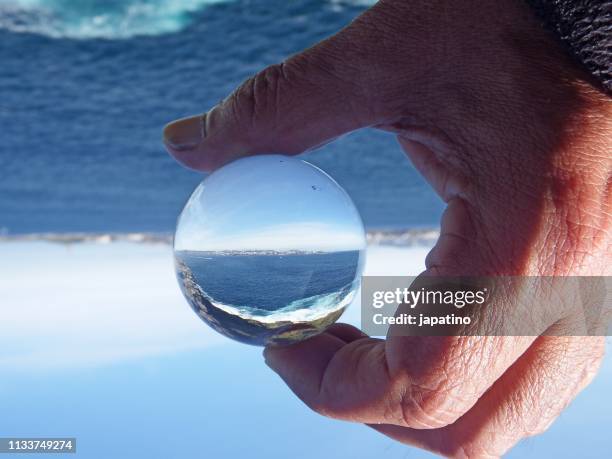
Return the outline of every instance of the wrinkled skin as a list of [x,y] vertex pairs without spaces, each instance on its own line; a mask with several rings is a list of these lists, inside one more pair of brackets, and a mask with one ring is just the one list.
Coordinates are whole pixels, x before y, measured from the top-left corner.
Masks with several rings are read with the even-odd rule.
[[[382,0],[333,37],[254,76],[207,114],[172,122],[164,130],[165,146],[180,163],[197,170],[212,170],[238,157],[262,153],[301,153],[351,130],[371,126],[395,133],[403,150],[448,206],[441,220],[441,237],[426,259],[426,274],[461,275],[612,275],[612,103],[539,25],[529,8],[519,0],[458,2]],[[371,339],[352,327],[339,324],[313,339],[285,348],[266,348],[265,360],[309,407],[326,416],[364,423],[399,441],[453,457],[497,457],[524,438],[544,431],[596,374],[604,352],[604,338],[579,336],[487,337],[392,337],[386,340]],[[512,305],[512,296],[496,300],[501,304]]]

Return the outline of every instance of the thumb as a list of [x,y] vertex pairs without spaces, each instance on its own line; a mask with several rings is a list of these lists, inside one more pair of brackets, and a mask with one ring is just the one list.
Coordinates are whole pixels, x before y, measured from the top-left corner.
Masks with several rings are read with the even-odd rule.
[[342,31],[282,63],[268,67],[245,82],[221,103],[205,114],[177,120],[167,125],[164,130],[164,142],[171,155],[187,167],[198,170],[211,170],[239,157],[261,153],[297,154],[322,144],[352,130],[379,123],[382,115],[377,108],[381,99],[381,74],[385,66],[381,64],[378,34],[384,34],[381,30],[368,25],[377,20],[375,6]]
[[207,113],[174,121],[164,128],[164,141],[168,150],[180,163],[197,170],[207,170],[216,168],[236,158],[259,153],[277,153],[296,154],[319,145],[344,133],[373,123],[366,110],[367,105],[359,90],[349,79],[347,66],[337,50],[337,39],[332,39],[291,58],[283,63],[270,66],[248,80],[222,102]]

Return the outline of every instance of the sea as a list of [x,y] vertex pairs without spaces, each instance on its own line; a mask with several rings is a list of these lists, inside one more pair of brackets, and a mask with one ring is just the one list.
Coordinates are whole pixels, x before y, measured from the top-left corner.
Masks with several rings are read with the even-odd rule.
[[196,314],[218,332],[244,343],[259,345],[289,343],[318,333],[339,318],[356,294],[365,258],[365,251],[354,250],[334,252],[281,252],[271,251],[231,252],[175,251],[175,264],[179,284],[187,300]]
[[[171,120],[207,110],[255,72],[312,45],[343,28],[374,1],[365,0],[0,0],[0,238],[106,238],[132,237],[135,241],[171,237],[181,207],[204,175],[183,169],[166,154],[161,141],[162,127]],[[349,134],[303,157],[327,172],[344,187],[356,203],[371,237],[392,241],[412,241],[436,229],[443,205],[407,160],[392,134],[367,129]]]
[[[182,251],[174,253],[178,263],[184,263],[190,269],[196,282],[203,288],[209,297],[222,304],[253,315],[262,316],[270,315],[280,310],[284,312],[292,312],[298,309],[316,306],[315,300],[336,294],[348,288],[350,290],[363,265],[363,254],[359,251],[330,252],[322,253],[280,253],[258,254],[203,252]],[[311,304],[304,304],[304,299],[311,300]],[[258,292],[255,298],[252,292]]]

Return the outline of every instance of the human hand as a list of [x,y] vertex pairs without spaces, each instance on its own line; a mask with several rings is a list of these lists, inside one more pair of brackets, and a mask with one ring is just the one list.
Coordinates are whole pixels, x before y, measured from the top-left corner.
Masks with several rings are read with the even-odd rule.
[[[448,205],[441,222],[441,236],[426,260],[426,274],[451,276],[508,275],[610,275],[612,262],[612,157],[612,106],[610,100],[591,86],[586,75],[577,68],[539,25],[525,4],[508,0],[501,2],[471,1],[461,3],[383,0],[333,37],[253,77],[207,114],[173,122],[164,131],[167,148],[183,165],[200,170],[211,170],[239,157],[261,153],[299,154],[352,130],[368,126],[394,132],[411,161]],[[601,337],[526,336],[522,337],[391,337],[384,341],[371,339],[350,326],[338,324],[317,337],[289,347],[265,349],[266,361],[307,405],[326,416],[369,424],[394,439],[450,456],[484,457],[501,455],[522,438],[543,431],[596,373],[605,346]],[[511,305],[512,297],[497,299]]]

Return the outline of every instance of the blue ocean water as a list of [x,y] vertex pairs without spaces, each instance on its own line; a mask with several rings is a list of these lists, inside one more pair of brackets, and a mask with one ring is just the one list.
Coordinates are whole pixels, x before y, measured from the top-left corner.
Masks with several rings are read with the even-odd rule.
[[216,331],[240,342],[257,345],[282,344],[303,340],[322,331],[337,320],[352,300],[358,288],[358,280],[364,263],[364,253],[358,250],[334,252],[272,252],[268,251],[234,252],[181,251],[175,251],[175,263],[177,276],[182,292],[196,314]]
[[[340,29],[362,11],[370,1],[348,0],[227,0],[155,0],[0,0],[0,233],[16,234],[50,232],[171,232],[181,207],[202,176],[179,167],[164,151],[161,141],[161,128],[172,119],[204,111],[226,96],[234,87],[255,72],[309,46]],[[346,136],[305,157],[332,175],[351,194],[368,228],[391,229],[436,226],[442,205],[410,165],[392,135],[368,130]]]
[[221,254],[205,252],[184,252],[174,253],[182,262],[189,267],[195,279],[209,296],[225,304],[240,307],[247,307],[254,313],[263,313],[277,311],[306,298],[337,293],[353,283],[359,268],[361,255],[359,251],[303,254]]

